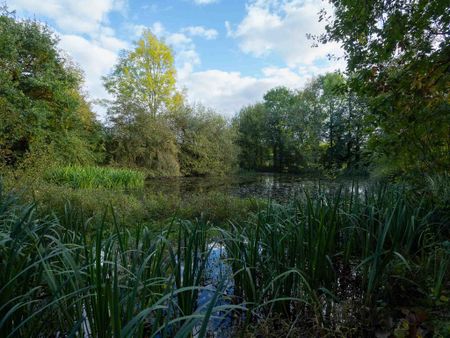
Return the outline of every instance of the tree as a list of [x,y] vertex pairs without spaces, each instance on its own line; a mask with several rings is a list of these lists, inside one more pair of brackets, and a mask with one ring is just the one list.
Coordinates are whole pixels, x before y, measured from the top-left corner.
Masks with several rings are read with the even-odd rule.
[[264,96],[264,104],[268,115],[267,126],[270,136],[270,143],[273,153],[273,169],[276,171],[284,171],[286,164],[286,154],[289,150],[287,145],[289,129],[288,124],[288,117],[290,114],[293,104],[294,95],[290,90],[284,87],[279,87],[268,91]]
[[13,13],[8,13],[6,8],[3,8],[0,18],[0,161],[7,165],[16,166],[23,163],[25,159],[31,157],[30,162],[34,162],[41,157],[47,157],[55,161],[74,163],[92,162],[96,160],[95,150],[100,150],[100,133],[96,119],[80,90],[82,75],[78,68],[71,63],[69,59],[62,56],[57,47],[57,39],[48,27],[35,21],[27,20],[21,21],[16,19]]
[[142,38],[136,42],[134,51],[124,52],[111,74],[104,78],[105,87],[114,97],[113,101],[108,103],[108,115],[111,123],[109,149],[115,162],[123,165],[141,167],[156,175],[179,175],[178,152],[175,136],[170,126],[169,112],[182,104],[182,95],[175,90],[175,71],[173,54],[169,47],[159,40],[149,31],[145,31]]
[[237,150],[234,141],[234,131],[229,124],[226,119],[213,111],[197,105],[198,106],[185,106],[176,113],[174,117],[175,126],[177,133],[177,142],[179,149],[179,161],[182,174],[188,176],[221,175],[229,173],[235,169],[237,162]]
[[115,97],[114,105],[119,105],[119,107],[112,106],[109,113],[125,114],[122,108],[127,108],[129,114],[134,115],[139,113],[143,113],[154,117],[162,115],[182,104],[182,96],[176,89],[176,73],[173,54],[170,48],[161,41],[158,40],[156,36],[147,30],[143,34],[142,38],[136,42],[134,50],[130,51],[123,51],[118,63],[111,74],[104,78],[105,86],[109,93]]
[[239,164],[241,168],[252,170],[266,170],[272,167],[272,163],[271,152],[269,148],[269,134],[267,130],[267,112],[263,103],[258,103],[242,108],[233,121],[234,130],[235,128],[237,135],[236,142],[239,148]]
[[346,0],[330,0],[335,9],[334,18],[327,25],[327,33],[320,39],[324,42],[333,41],[341,42],[346,53],[352,88],[362,96],[367,97],[370,108],[370,117],[367,121],[372,130],[369,144],[377,161],[381,167],[390,172],[409,173],[434,173],[447,170],[450,166],[450,109],[448,99],[448,85],[450,78],[450,17],[448,13],[448,1],[442,0],[429,1],[425,0],[373,0],[361,2]]
[[264,102],[242,109],[232,122],[237,130],[237,142],[240,147],[240,166],[246,169],[266,170],[295,172],[314,171],[324,169],[336,171],[349,170],[360,170],[362,165],[361,156],[364,150],[366,141],[364,126],[366,111],[363,99],[359,97],[349,89],[346,78],[341,73],[329,73],[312,80],[307,84],[303,90],[293,91],[283,87],[279,87],[268,91],[264,96]]

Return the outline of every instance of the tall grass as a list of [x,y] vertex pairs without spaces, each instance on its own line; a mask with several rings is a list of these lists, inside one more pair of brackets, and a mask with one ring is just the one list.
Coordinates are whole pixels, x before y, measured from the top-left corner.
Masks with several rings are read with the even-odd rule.
[[433,290],[435,299],[444,292],[448,295],[449,271],[448,245],[441,233],[446,224],[435,222],[433,208],[424,198],[414,198],[401,187],[391,187],[376,185],[363,190],[356,186],[331,193],[319,191],[313,198],[307,191],[294,202],[287,206],[272,205],[256,214],[252,220],[246,223],[234,224],[231,230],[222,232],[234,273],[237,293],[240,299],[247,301],[247,323],[274,316],[284,318],[292,323],[298,321],[298,317],[309,318],[318,333],[327,328],[335,333],[341,327],[368,327],[371,331],[377,319],[375,310],[382,301],[394,306],[398,298],[409,298],[410,292],[420,298],[430,296],[427,290]]
[[[0,193],[0,330],[5,336],[32,336],[36,331],[47,337],[56,334],[69,336],[86,335],[102,337],[173,337],[206,336],[210,318],[220,313],[233,312],[237,314],[234,324],[242,336],[273,318],[287,323],[283,336],[298,332],[305,336],[331,333],[343,336],[373,334],[380,304],[403,307],[412,296],[430,302],[446,300],[449,290],[450,245],[444,234],[447,224],[439,222],[443,210],[434,210],[434,204],[424,195],[417,196],[403,187],[375,185],[362,189],[356,185],[334,191],[305,192],[289,205],[268,204],[258,211],[249,215],[247,221],[239,221],[216,229],[207,222],[174,220],[160,232],[146,226],[123,227],[117,222],[86,220],[68,205],[62,218],[36,216],[36,205],[23,205],[12,195]],[[224,284],[218,285],[211,300],[204,307],[198,304],[199,293],[204,288],[205,264],[212,248],[211,243],[225,246],[226,263],[231,266],[235,291],[228,304],[217,306]]]
[[[207,312],[196,309],[197,294],[203,287],[200,283],[202,276],[201,267],[208,254],[206,247],[206,233],[209,227],[188,222],[173,224],[171,228],[180,236],[173,251],[170,230],[158,234],[147,227],[133,227],[133,230],[123,229],[114,223],[112,229],[104,223],[90,224],[91,220],[83,220],[69,208],[63,221],[50,217],[41,220],[35,215],[35,205],[20,205],[14,196],[0,194],[0,312],[0,331],[5,337],[34,336],[38,331],[41,336],[81,336],[110,337],[150,336],[169,337],[190,337],[195,327],[204,327],[216,307],[214,300],[205,305]],[[85,229],[95,228],[94,232]],[[222,292],[218,287],[216,294]]]
[[50,182],[59,185],[67,185],[73,188],[138,188],[144,186],[145,175],[141,172],[129,169],[122,169],[103,167],[98,167],[68,166],[66,167],[58,167],[48,170],[45,175],[45,179]]

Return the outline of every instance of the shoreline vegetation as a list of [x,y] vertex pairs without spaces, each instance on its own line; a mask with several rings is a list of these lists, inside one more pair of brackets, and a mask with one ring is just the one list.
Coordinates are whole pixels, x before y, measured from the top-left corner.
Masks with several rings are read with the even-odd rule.
[[[177,87],[175,57],[171,48],[147,28],[131,49],[122,51],[113,69],[102,79],[110,98],[101,102],[107,114],[100,122],[83,87],[83,72],[58,45],[58,37],[48,26],[36,20],[22,19],[0,4],[0,337],[9,337],[283,337],[450,337],[450,108],[447,89],[450,78],[448,5],[443,1],[392,2],[380,0],[365,3],[331,0],[335,15],[328,19],[326,33],[312,38],[318,43],[339,42],[346,53],[347,72],[333,72],[314,77],[301,89],[278,87],[268,90],[257,103],[244,107],[229,120],[208,107],[188,102],[186,93]],[[281,198],[271,194],[276,189],[290,192]],[[230,193],[229,186],[242,188],[243,195]]]
[[[442,203],[440,194],[432,197],[412,191],[403,185],[373,184],[362,189],[357,186],[343,187],[334,192],[310,189],[288,204],[267,203],[255,205],[254,210],[245,210],[241,219],[213,222],[206,217],[172,218],[156,224],[115,216],[116,209],[105,208],[101,217],[86,217],[79,208],[66,203],[60,214],[39,211],[40,203],[24,204],[16,195],[2,191],[0,198],[0,211],[2,282],[2,331],[14,336],[28,336],[37,330],[45,335],[76,333],[86,335],[86,321],[93,336],[176,336],[188,336],[211,321],[211,314],[231,320],[233,333],[253,336],[273,329],[280,335],[298,335],[335,334],[345,336],[359,336],[393,330],[398,334],[433,334],[444,336],[448,330],[448,313],[450,248],[448,222],[448,205]],[[212,299],[225,297],[226,303],[208,303],[203,307],[197,306],[199,293],[205,289],[205,266],[213,244],[224,248],[226,255],[223,262],[231,267],[233,281],[233,294],[225,294],[225,285],[215,284]]]
[[143,188],[145,178],[144,174],[138,171],[129,169],[121,169],[102,167],[91,167],[70,166],[66,167],[61,167],[50,169],[44,174],[44,178],[47,182],[59,185],[67,185],[73,188],[109,188],[113,189],[124,188]]

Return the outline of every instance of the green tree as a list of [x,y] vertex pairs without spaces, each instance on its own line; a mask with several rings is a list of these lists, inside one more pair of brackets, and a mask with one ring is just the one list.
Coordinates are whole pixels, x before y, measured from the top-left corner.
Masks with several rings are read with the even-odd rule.
[[296,101],[296,109],[299,113],[296,121],[298,137],[302,155],[303,166],[309,170],[320,170],[321,166],[323,137],[323,128],[326,117],[326,112],[322,104],[321,96],[323,93],[322,82],[318,79],[312,79],[302,90],[298,91]]
[[413,173],[434,173],[447,170],[450,166],[450,110],[448,98],[448,86],[450,79],[450,17],[448,13],[448,0],[416,0],[404,1],[372,0],[363,2],[348,0],[331,0],[335,9],[334,19],[327,24],[327,34],[321,37],[323,42],[334,41],[341,42],[347,56],[352,88],[368,99],[370,114],[367,125],[371,127],[369,144],[378,163],[386,172]]
[[292,112],[294,101],[294,93],[285,87],[279,87],[268,91],[264,96],[264,105],[267,112],[267,129],[270,136],[269,138],[269,142],[272,149],[273,159],[273,169],[280,172],[286,170],[288,162],[286,158],[293,149],[288,146],[293,145],[289,141],[290,131],[289,118]]
[[38,158],[45,157],[57,161],[81,163],[96,161],[95,150],[100,150],[101,136],[99,125],[80,90],[83,75],[68,59],[62,56],[57,47],[58,40],[48,27],[35,21],[16,19],[13,13],[8,13],[6,8],[3,8],[0,17],[0,161],[7,165],[18,165],[28,158],[30,163],[36,162]]
[[[123,51],[118,63],[111,74],[104,78],[105,87],[115,98],[114,104],[126,106],[130,110],[130,114],[136,114],[136,112],[142,112],[154,117],[164,114],[182,104],[182,96],[176,89],[176,70],[174,64],[174,60],[173,53],[170,48],[161,41],[153,34],[147,30],[143,35],[135,44],[134,51]],[[119,108],[118,114],[125,113]],[[115,113],[114,108],[111,113]]]
[[237,164],[237,149],[234,142],[234,131],[225,118],[211,110],[200,106],[185,106],[176,113],[174,117],[174,121],[177,135],[177,144],[179,148],[179,161],[182,174],[189,176],[222,175],[232,172],[235,168]]
[[264,102],[242,109],[232,122],[237,130],[237,142],[240,148],[240,164],[244,169],[283,171],[295,172],[314,171],[325,169],[339,172],[343,170],[360,170],[362,165],[362,154],[365,148],[366,139],[365,135],[364,122],[367,110],[362,99],[349,89],[346,78],[341,73],[330,73],[311,80],[302,90],[294,91],[281,87],[270,90],[264,95]]
[[236,142],[239,148],[239,164],[241,168],[252,170],[268,170],[272,165],[271,151],[268,147],[268,141],[267,120],[268,116],[264,104],[258,103],[253,105],[245,107],[241,110],[233,120],[233,126],[237,133],[237,137]]

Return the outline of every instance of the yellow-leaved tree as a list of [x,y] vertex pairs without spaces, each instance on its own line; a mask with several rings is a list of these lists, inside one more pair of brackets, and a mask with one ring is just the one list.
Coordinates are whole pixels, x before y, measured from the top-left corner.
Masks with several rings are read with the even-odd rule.
[[108,102],[108,114],[111,130],[109,145],[112,161],[122,165],[140,167],[155,175],[173,176],[179,174],[179,167],[177,157],[177,149],[175,135],[172,131],[168,120],[170,112],[183,104],[183,96],[176,88],[176,73],[173,54],[171,49],[147,29],[135,44],[135,49],[131,51],[124,51],[115,67],[110,75],[104,78],[105,87],[114,99]]

